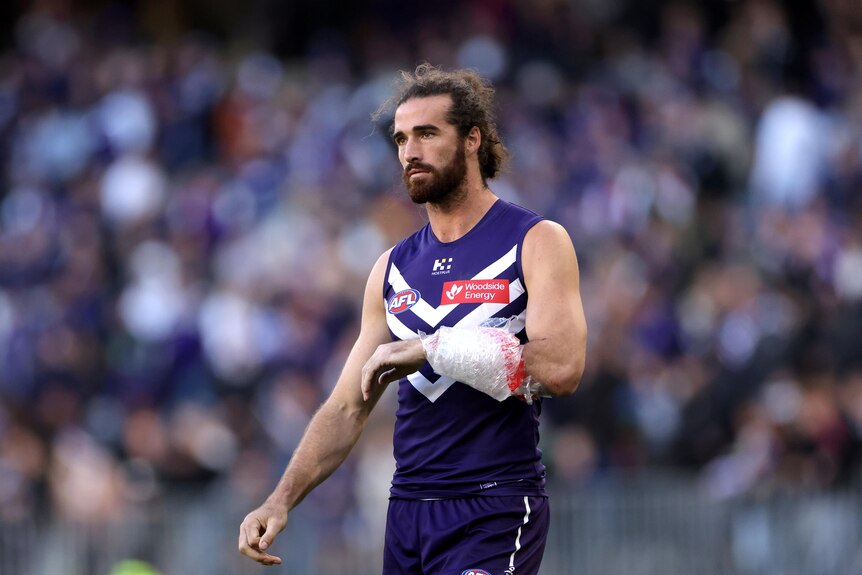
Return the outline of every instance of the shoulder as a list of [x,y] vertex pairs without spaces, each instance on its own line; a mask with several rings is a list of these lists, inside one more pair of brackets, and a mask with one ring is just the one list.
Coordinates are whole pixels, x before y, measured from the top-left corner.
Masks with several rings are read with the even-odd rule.
[[363,297],[363,306],[365,313],[378,308],[383,309],[381,303],[383,299],[385,279],[390,260],[390,256],[394,248],[390,248],[381,254],[376,261],[368,276]]
[[524,247],[525,237],[538,225],[546,219],[529,209],[514,203],[501,199],[499,199],[496,205],[497,209],[494,224],[510,238],[513,237],[517,240],[520,252]]
[[375,285],[383,281],[392,252],[398,247],[397,245],[388,249],[381,254],[376,261],[369,275],[368,282],[369,285],[375,284]]
[[531,227],[525,235],[523,243],[523,257],[525,261],[533,261],[545,259],[552,259],[565,260],[575,255],[574,245],[568,232],[562,225],[554,221],[543,219]]
[[501,199],[498,200],[500,214],[501,213],[505,217],[512,218],[529,224],[533,224],[544,219],[542,216],[533,211],[518,204]]
[[548,242],[559,242],[571,244],[571,239],[567,230],[560,224],[552,220],[542,219],[530,228],[525,239],[525,246],[527,243]]

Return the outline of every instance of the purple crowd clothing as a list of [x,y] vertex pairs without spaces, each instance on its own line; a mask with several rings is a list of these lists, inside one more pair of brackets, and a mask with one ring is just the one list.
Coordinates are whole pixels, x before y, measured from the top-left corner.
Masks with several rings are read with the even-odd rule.
[[[427,363],[419,371],[399,381],[397,417],[394,434],[394,452],[397,465],[390,492],[393,497],[414,499],[460,497],[475,495],[515,496],[545,496],[545,470],[538,447],[541,401],[529,405],[513,397],[500,402],[464,384],[436,374]],[[489,318],[514,318],[508,328],[524,342],[528,339],[524,328],[528,295],[525,288],[521,264],[522,244],[527,231],[543,218],[530,211],[499,199],[466,235],[448,244],[437,240],[429,224],[396,245],[391,252],[383,288],[388,326],[393,338],[404,340],[419,337],[419,332],[430,334],[442,326],[476,327]]]
[[510,496],[506,497],[472,497],[424,501],[392,498],[389,505],[385,541],[383,575],[537,575],[544,550],[549,522],[548,501],[546,497]]

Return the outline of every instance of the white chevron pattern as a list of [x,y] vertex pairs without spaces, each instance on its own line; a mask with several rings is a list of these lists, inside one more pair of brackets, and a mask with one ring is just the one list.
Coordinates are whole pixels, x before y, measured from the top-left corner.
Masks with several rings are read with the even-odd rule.
[[437,381],[432,383],[419,372],[415,372],[407,376],[408,380],[415,389],[424,395],[433,403],[456,381],[447,377],[440,377]]
[[[415,372],[407,377],[408,381],[421,393],[433,403],[456,381],[446,377],[440,377],[435,383],[430,381],[419,372]],[[434,328],[460,304],[442,304],[435,308],[421,298],[410,310],[418,317]],[[510,304],[492,303],[483,303],[453,325],[461,327],[476,327]],[[516,262],[517,243],[503,256],[475,275],[471,280],[489,280],[495,278]],[[402,340],[418,338],[418,334],[406,326],[395,314],[386,313],[387,323],[389,328],[396,337]],[[396,292],[412,289],[393,263],[389,271],[388,282]],[[517,279],[509,285],[509,302],[512,302],[524,293],[525,289],[520,280]],[[525,324],[526,309],[509,325],[509,331],[516,333],[522,330]],[[387,304],[384,299],[384,309]]]

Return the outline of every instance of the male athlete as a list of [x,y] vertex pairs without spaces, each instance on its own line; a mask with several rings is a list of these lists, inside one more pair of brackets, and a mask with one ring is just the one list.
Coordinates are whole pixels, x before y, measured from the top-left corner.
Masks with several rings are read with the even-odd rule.
[[[334,389],[311,422],[275,490],[261,506],[247,515],[239,530],[239,551],[265,565],[281,564],[281,558],[266,552],[287,523],[289,512],[345,460],[387,384],[398,381],[398,405],[394,436],[396,471],[392,482],[384,551],[384,575],[536,575],[544,550],[548,520],[545,471],[537,445],[541,397],[573,394],[583,373],[587,330],[579,290],[579,274],[575,251],[567,232],[559,225],[496,197],[487,186],[509,154],[500,141],[493,115],[494,88],[471,70],[446,72],[423,63],[412,73],[403,73],[399,88],[377,116],[395,108],[392,132],[410,199],[426,208],[430,223],[380,256],[371,272],[365,290],[360,333]],[[484,327],[491,318],[504,318],[499,327]],[[488,389],[487,381],[503,380],[503,388]],[[466,374],[458,381],[446,374]],[[515,338],[515,355],[509,339]]]

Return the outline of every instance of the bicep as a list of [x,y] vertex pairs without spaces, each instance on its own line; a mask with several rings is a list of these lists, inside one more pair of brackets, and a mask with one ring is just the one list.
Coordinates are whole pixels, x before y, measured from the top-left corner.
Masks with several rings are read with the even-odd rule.
[[329,399],[350,410],[361,412],[366,414],[371,411],[382,393],[383,389],[373,395],[367,402],[363,400],[360,387],[362,368],[375,351],[379,345],[392,341],[386,322],[383,294],[383,280],[388,260],[389,250],[380,257],[369,275],[363,299],[360,332],[350,352],[338,381]]
[[524,240],[522,263],[525,284],[529,294],[526,319],[526,332],[531,341],[550,339],[576,345],[579,349],[586,344],[586,323],[580,293],[579,269],[574,247],[568,234],[562,226],[550,221],[542,221],[530,230]]

